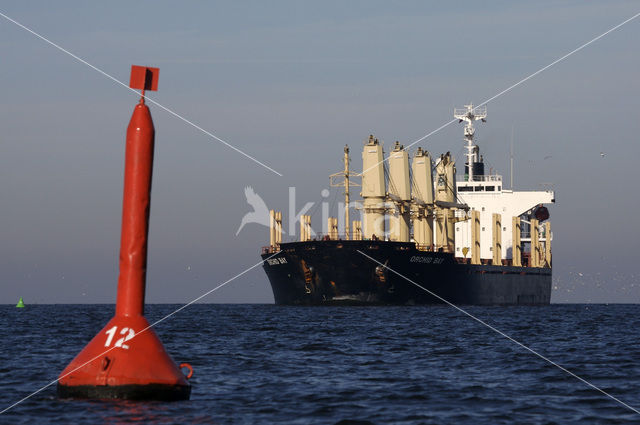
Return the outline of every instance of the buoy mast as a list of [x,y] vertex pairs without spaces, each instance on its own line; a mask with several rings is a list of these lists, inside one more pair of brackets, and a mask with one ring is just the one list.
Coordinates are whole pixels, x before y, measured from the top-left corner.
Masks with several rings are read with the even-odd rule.
[[118,287],[115,315],[109,322],[70,363],[61,374],[58,381],[58,396],[66,398],[127,399],[160,400],[181,400],[189,398],[191,387],[181,370],[166,352],[157,335],[143,316],[146,278],[148,226],[152,177],[155,131],[149,109],[144,102],[144,90],[157,90],[159,69],[132,65],[130,87],[143,91],[139,103],[135,106],[126,134],[126,145],[121,238]]

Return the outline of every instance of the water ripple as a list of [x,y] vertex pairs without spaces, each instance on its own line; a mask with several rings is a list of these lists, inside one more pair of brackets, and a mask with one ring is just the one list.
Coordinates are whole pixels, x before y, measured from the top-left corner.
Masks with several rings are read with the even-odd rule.
[[[191,401],[169,403],[136,403],[112,401],[73,401],[56,399],[54,385],[0,417],[0,422],[16,424],[90,423],[303,424],[512,424],[640,423],[640,416],[449,307],[300,308],[265,305],[194,305],[159,325],[156,331],[176,362],[189,361],[195,369]],[[554,305],[547,307],[469,307],[470,312],[634,407],[640,407],[640,345],[637,341],[640,305]],[[103,305],[61,306],[37,305],[21,310],[2,305],[0,319],[0,401],[4,408],[57,377],[57,375],[113,314],[113,306]],[[147,318],[152,321],[172,311],[176,305],[148,305]]]

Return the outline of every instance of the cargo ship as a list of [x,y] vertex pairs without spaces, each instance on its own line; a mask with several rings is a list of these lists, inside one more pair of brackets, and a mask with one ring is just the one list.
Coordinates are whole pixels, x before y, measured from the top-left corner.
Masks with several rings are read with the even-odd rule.
[[[311,228],[311,216],[303,214],[289,218],[299,224],[300,231],[295,241],[283,242],[282,212],[270,210],[270,244],[262,248],[263,267],[271,284],[276,305],[404,305],[449,303],[464,305],[545,305],[550,303],[552,275],[551,241],[552,236],[547,205],[555,202],[554,190],[518,191],[504,187],[502,176],[485,169],[484,159],[474,140],[476,121],[486,122],[486,107],[454,108],[454,117],[464,125],[465,155],[464,174],[458,178],[454,159],[449,152],[434,159],[427,151],[418,147],[411,161],[407,150],[397,141],[386,159],[382,142],[371,136],[364,142],[362,173],[350,172],[349,146],[344,148],[344,171],[330,176],[332,186],[343,187],[345,197],[341,217],[323,217],[323,231],[316,233]],[[359,186],[362,201],[352,201],[350,187]],[[359,220],[350,221],[351,209],[359,213]]]

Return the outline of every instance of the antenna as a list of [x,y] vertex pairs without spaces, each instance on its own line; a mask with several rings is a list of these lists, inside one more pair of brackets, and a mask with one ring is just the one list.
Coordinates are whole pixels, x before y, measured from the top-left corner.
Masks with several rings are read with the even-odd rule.
[[513,155],[514,135],[514,126],[512,125],[511,139],[510,154],[510,187],[512,191],[513,189]]
[[159,75],[159,68],[155,68],[142,66],[132,65],[131,70],[130,82],[129,87],[133,89],[141,89],[141,96],[140,103],[144,104],[145,90],[157,91]]
[[464,121],[466,122],[464,130],[464,139],[466,142],[467,153],[465,154],[467,157],[469,181],[473,181],[473,164],[478,162],[478,153],[474,144],[473,140],[475,129],[472,122],[479,120],[486,122],[487,111],[486,106],[479,106],[474,108],[472,103],[468,105],[465,105],[465,108],[454,108],[454,117],[458,119],[460,123]]

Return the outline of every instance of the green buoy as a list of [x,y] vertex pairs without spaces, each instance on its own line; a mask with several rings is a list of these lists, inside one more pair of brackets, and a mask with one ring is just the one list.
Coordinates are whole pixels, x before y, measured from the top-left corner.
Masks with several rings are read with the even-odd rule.
[[24,301],[23,303],[23,299],[21,296],[16,306],[18,308],[24,308],[25,306]]

